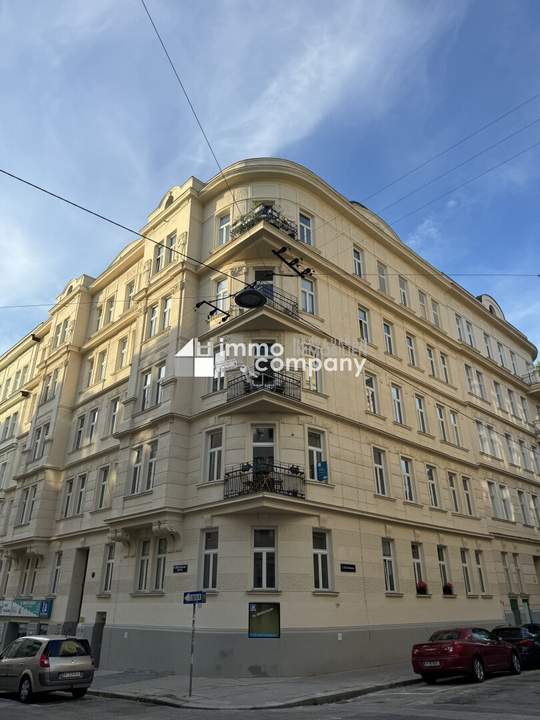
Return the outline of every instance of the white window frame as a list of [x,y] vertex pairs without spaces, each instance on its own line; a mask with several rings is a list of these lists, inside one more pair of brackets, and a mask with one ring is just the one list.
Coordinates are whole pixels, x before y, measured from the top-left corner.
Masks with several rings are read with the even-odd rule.
[[[276,590],[278,581],[277,554],[277,530],[273,527],[253,527],[252,538],[252,556],[253,570],[252,577],[254,590]],[[263,546],[255,546],[255,536],[258,530],[271,531],[273,534],[273,545]],[[255,567],[258,555],[261,555],[261,585],[255,585]],[[269,559],[273,555],[274,571],[274,584],[269,584],[268,571],[270,564]]]
[[353,247],[353,270],[354,274],[358,277],[364,277],[364,251],[357,247]]
[[383,319],[383,333],[385,352],[390,355],[394,355],[394,342],[393,325],[389,322]]
[[301,308],[303,312],[314,315],[316,311],[316,291],[315,282],[308,278],[301,278]]
[[405,424],[405,413],[403,400],[401,387],[395,384],[391,384],[391,394],[393,410],[394,422],[403,425]]
[[390,496],[389,480],[387,470],[386,450],[377,447],[372,447],[372,453],[375,483],[375,490],[376,494],[384,496]]
[[[326,452],[325,448],[326,444],[326,436],[325,432],[315,428],[308,427],[306,430],[307,434],[308,473],[309,480],[316,482],[328,482],[328,477],[325,479],[318,477],[318,473],[317,466],[319,462],[324,462],[326,459]],[[320,443],[319,447],[310,441],[310,435],[318,436]]]
[[428,464],[426,466],[426,473],[428,492],[430,506],[432,507],[441,508],[438,484],[437,469],[434,465]]
[[314,220],[313,216],[303,210],[299,211],[298,236],[299,241],[307,245],[312,246],[314,245],[313,239],[314,235],[313,229],[314,225]]
[[397,566],[395,560],[395,551],[393,539],[384,537],[386,538],[382,538],[382,548],[383,570],[386,593],[394,593],[398,592],[398,583]]
[[[205,445],[206,465],[205,480],[208,482],[218,482],[223,480],[223,475],[224,435],[224,427],[216,427],[206,431]],[[220,443],[212,446],[213,438],[219,436]]]
[[[209,591],[213,591],[217,590],[218,584],[219,556],[219,530],[216,528],[208,528],[203,530],[202,535],[202,559],[201,586],[203,590]],[[214,546],[214,535],[216,541]]]
[[416,502],[416,491],[414,475],[414,467],[412,459],[404,456],[400,456],[400,466],[403,485],[404,499],[409,502]]
[[400,300],[401,305],[405,307],[410,307],[409,293],[408,282],[403,276],[399,276],[398,280],[399,284],[399,288]]
[[362,341],[366,343],[370,343],[371,334],[370,333],[370,321],[369,310],[364,307],[359,305],[358,308],[358,313],[359,335]]
[[[329,531],[318,528],[314,528],[312,532],[313,562],[314,574],[314,590],[319,592],[330,591],[332,586],[330,560],[330,536]],[[324,537],[324,547],[316,547],[315,535],[320,537]]]
[[366,396],[367,410],[375,415],[379,415],[379,405],[377,381],[377,377],[375,375],[366,372],[364,375],[364,383]]
[[222,246],[226,244],[230,241],[231,221],[231,215],[229,211],[218,216],[217,223],[217,245]]

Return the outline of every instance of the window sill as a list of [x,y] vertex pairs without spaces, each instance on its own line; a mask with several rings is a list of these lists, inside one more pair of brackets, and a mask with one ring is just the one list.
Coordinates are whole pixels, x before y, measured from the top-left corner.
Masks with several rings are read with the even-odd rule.
[[494,596],[492,594],[488,593],[485,593],[481,595],[482,600],[483,599],[493,599]]
[[421,593],[416,593],[416,597],[419,599],[428,598],[429,600],[432,596],[432,594],[431,593],[419,594]]
[[329,399],[330,397],[331,396],[326,393],[322,392],[322,391],[307,387],[302,386],[302,392],[305,392],[325,399]]
[[400,362],[402,362],[402,358],[401,358],[394,353],[391,353],[387,351],[384,352],[385,357],[389,357],[394,359]]
[[431,434],[431,433],[418,430],[417,433],[422,436],[433,440],[435,439],[435,435]]
[[493,515],[491,519],[495,521],[504,523],[515,526],[517,524],[515,520],[510,520],[505,518],[501,518]]
[[400,423],[400,422],[394,420],[392,424],[400,428],[410,431],[412,430],[412,427],[404,423]]
[[466,593],[466,597],[472,599],[479,599],[480,596],[478,594],[472,593]]
[[142,491],[136,493],[128,494],[124,495],[124,500],[127,500],[144,496],[150,495],[154,492],[152,487],[151,489]]
[[407,505],[412,507],[423,508],[423,504],[413,500],[410,500],[404,499],[403,502],[404,505]]
[[452,516],[467,519],[479,520],[480,518],[479,517],[475,515],[471,515],[464,513],[452,511],[451,514]]
[[431,510],[437,511],[438,512],[445,513],[449,512],[445,509],[440,507],[430,505],[429,508]]
[[203,589],[203,591],[206,595],[207,596],[218,596],[219,592],[218,590],[214,589]]
[[103,599],[110,599],[111,597],[111,593],[109,592],[99,592],[101,593],[96,593],[96,598]]
[[410,363],[409,363],[406,365],[410,368],[414,369],[419,372],[424,373],[425,371],[424,369],[417,365]]
[[385,591],[385,596],[391,598],[401,598],[405,595],[401,592],[395,592],[387,591],[386,593]]
[[391,496],[375,492],[373,495],[376,498],[378,498],[393,502],[396,502],[396,498]]
[[111,510],[112,509],[112,505],[108,505],[108,506],[100,508],[96,508],[92,510],[89,511],[89,514],[94,515],[92,514],[97,514],[106,512]]
[[165,591],[136,591],[130,593],[130,597],[134,598],[149,597],[160,597],[165,595]]
[[312,595],[315,596],[321,596],[335,597],[339,596],[339,592],[338,591],[326,590],[314,590],[316,591],[312,591]]
[[317,486],[321,486],[330,488],[334,488],[335,484],[325,481],[310,480],[306,480],[305,483],[306,484]]
[[381,420],[386,421],[387,418],[379,413],[375,413],[367,409],[366,408],[365,414],[370,416],[379,418]]
[[251,595],[257,595],[261,594],[266,595],[281,595],[281,591],[277,589],[253,589],[246,591],[246,594]]
[[441,597],[444,598],[450,599],[454,599],[457,598],[457,594],[447,594],[443,593]]

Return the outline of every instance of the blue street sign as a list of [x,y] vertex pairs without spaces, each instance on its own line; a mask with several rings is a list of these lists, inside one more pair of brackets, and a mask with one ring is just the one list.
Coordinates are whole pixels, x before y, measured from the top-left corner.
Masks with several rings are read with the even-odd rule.
[[197,604],[206,603],[206,592],[202,591],[194,591],[192,592],[185,592],[183,596],[183,604]]

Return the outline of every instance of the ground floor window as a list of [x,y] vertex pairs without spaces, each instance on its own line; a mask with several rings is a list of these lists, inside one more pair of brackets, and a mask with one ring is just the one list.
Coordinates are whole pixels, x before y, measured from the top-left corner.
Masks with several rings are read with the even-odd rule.
[[217,586],[218,554],[218,530],[209,530],[204,532],[203,563],[203,571],[202,586],[204,590],[215,590]]
[[254,529],[253,542],[253,587],[257,589],[276,589],[276,562],[275,529]]

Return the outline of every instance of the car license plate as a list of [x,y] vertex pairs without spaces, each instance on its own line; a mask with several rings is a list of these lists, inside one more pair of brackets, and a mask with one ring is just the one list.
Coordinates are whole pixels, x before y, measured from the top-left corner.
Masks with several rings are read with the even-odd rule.
[[426,661],[422,664],[424,664],[424,667],[437,667],[441,664],[440,663],[439,661]]
[[59,674],[59,678],[62,679],[68,679],[79,678],[83,677],[81,672],[65,672]]

